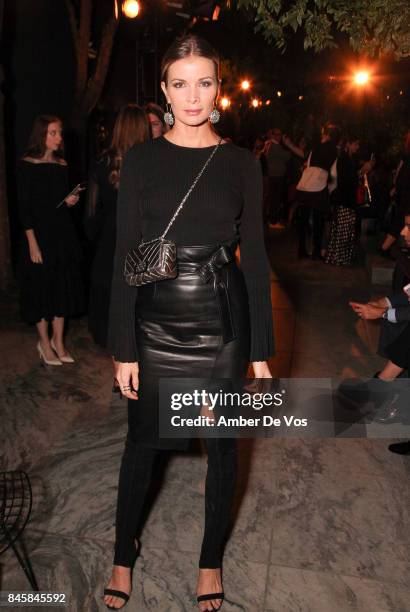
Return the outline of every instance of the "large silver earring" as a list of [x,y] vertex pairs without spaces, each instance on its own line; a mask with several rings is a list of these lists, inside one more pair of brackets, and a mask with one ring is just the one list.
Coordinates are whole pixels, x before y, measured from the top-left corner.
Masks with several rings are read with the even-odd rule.
[[166,105],[167,109],[167,110],[164,114],[164,120],[167,125],[172,126],[173,126],[174,122],[174,117],[172,113],[171,105],[167,103]]
[[220,119],[220,112],[216,109],[218,108],[214,108],[210,114],[209,117],[210,122],[213,124],[217,123]]

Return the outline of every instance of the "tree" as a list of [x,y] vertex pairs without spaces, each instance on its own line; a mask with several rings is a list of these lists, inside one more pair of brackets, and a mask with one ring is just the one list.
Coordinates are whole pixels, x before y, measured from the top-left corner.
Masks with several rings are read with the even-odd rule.
[[261,32],[267,41],[275,43],[278,49],[285,50],[288,36],[300,30],[304,37],[304,49],[312,48],[317,52],[336,46],[335,35],[340,32],[346,35],[353,50],[372,56],[386,54],[393,55],[398,59],[410,56],[410,0],[296,0],[292,3],[285,0],[237,0],[238,8],[254,10],[256,23],[255,30]]
[[[113,3],[114,8],[103,25],[99,40],[99,46],[94,55],[91,70],[90,53],[90,49],[95,40],[92,32],[93,0],[79,0],[78,9],[73,0],[66,0],[66,5],[70,21],[76,60],[76,75],[71,125],[78,132],[84,131],[88,117],[98,101],[102,91],[108,70],[115,33],[118,26],[118,11],[117,2]],[[99,0],[97,5],[101,6]]]
[[[7,193],[7,187],[5,161],[4,115],[4,98],[3,94],[4,72],[2,64],[0,62],[0,290],[7,290],[11,277],[10,233],[9,224]],[[4,2],[0,0],[0,39],[1,39],[3,20]]]
[[[5,165],[4,132],[4,111],[3,94],[1,90],[0,95],[0,290],[6,290],[9,284],[11,277],[10,235],[7,196],[7,186]],[[3,68],[0,64],[0,89],[3,85]]]

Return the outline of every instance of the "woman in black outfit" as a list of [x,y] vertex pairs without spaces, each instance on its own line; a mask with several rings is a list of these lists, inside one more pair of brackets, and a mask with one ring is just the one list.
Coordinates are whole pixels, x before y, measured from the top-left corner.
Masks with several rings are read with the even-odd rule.
[[[331,169],[337,158],[338,152],[337,145],[340,139],[340,131],[337,125],[328,122],[322,129],[321,143],[313,149],[308,159],[308,165],[311,170],[316,169],[318,179],[316,188],[314,184],[307,190],[301,190],[300,182],[297,187],[296,201],[299,205],[298,216],[299,223],[298,228],[298,235],[299,241],[298,254],[299,258],[309,257],[306,246],[306,235],[311,214],[313,225],[313,246],[312,259],[317,260],[323,259],[321,253],[324,227],[326,214],[329,210],[329,196],[328,183]],[[305,169],[304,173],[310,171]],[[302,182],[304,177],[302,174]]]
[[[77,203],[79,195],[69,195],[68,170],[63,154],[62,122],[58,117],[42,115],[35,119],[27,151],[18,168],[19,207],[20,219],[25,235],[23,241],[19,267],[21,308],[22,318],[27,322],[36,324],[39,336],[37,347],[40,358],[48,365],[60,366],[64,363],[71,363],[75,360],[65,349],[63,336],[65,317],[82,313],[85,309],[81,263],[81,253],[75,229],[70,216],[69,208]],[[51,322],[53,332],[51,341],[47,330]]]
[[[129,104],[120,110],[114,126],[111,147],[98,158],[91,163],[89,175],[87,204],[86,211],[86,227],[88,235],[95,244],[95,255],[92,264],[89,303],[88,326],[95,342],[102,347],[107,347],[108,320],[115,247],[116,229],[117,197],[120,174],[123,157],[134,144],[146,141],[149,137],[149,124],[146,114],[143,109],[134,104]],[[114,390],[118,388],[115,379]]]
[[[128,400],[129,429],[120,472],[116,526],[116,539],[113,571],[105,595],[105,603],[115,609],[122,607],[131,590],[130,571],[136,557],[135,538],[154,459],[161,449],[186,449],[190,440],[160,438],[158,431],[158,379],[162,377],[231,378],[245,376],[250,360],[257,378],[272,378],[266,360],[274,353],[270,288],[270,270],[264,246],[262,218],[262,180],[260,162],[249,152],[229,143],[220,142],[210,124],[219,118],[215,106],[220,87],[218,55],[207,42],[195,36],[188,36],[172,44],[162,62],[162,89],[170,107],[173,126],[168,134],[130,149],[124,160],[119,193],[117,239],[110,316],[109,346],[119,363],[118,380]],[[236,469],[236,442],[234,438],[205,438],[208,455],[205,501],[205,530],[199,563],[197,590],[200,610],[219,609],[223,598],[221,571],[223,547],[235,485]],[[125,253],[141,241],[155,238],[162,233],[182,199],[213,151],[214,155],[167,236],[177,244],[178,274],[176,278],[134,288],[127,285],[123,276]],[[241,249],[241,271],[237,266],[234,255],[238,241]],[[210,275],[204,280],[198,270],[205,265]],[[209,266],[213,256],[215,265]]]
[[350,265],[353,259],[356,240],[356,195],[359,179],[359,165],[356,157],[360,144],[359,139],[351,135],[347,140],[345,149],[337,160],[337,187],[331,197],[331,203],[335,207],[330,229],[330,237],[325,262],[334,265]]

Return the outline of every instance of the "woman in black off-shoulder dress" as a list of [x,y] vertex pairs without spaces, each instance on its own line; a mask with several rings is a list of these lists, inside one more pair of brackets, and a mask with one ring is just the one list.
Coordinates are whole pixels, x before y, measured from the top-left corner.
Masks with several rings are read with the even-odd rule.
[[[111,609],[123,608],[131,590],[131,570],[136,558],[136,535],[155,457],[163,449],[186,450],[189,440],[159,436],[159,378],[233,379],[245,376],[250,361],[257,378],[272,377],[266,360],[274,354],[269,262],[265,251],[262,218],[262,175],[259,161],[248,151],[220,140],[211,125],[218,119],[216,103],[219,92],[219,62],[216,52],[206,41],[192,35],[176,41],[166,53],[162,65],[162,88],[169,106],[168,120],[173,128],[165,135],[132,148],[125,157],[122,169],[118,203],[117,236],[110,314],[109,346],[119,364],[118,380],[128,400],[128,434],[120,472],[117,509],[114,566],[104,600]],[[235,438],[205,437],[208,459],[205,498],[205,528],[199,562],[197,598],[200,611],[219,609],[224,597],[221,572],[224,542],[229,522],[236,477],[236,442]],[[133,288],[124,281],[124,261],[128,251],[142,240],[156,239],[163,231],[212,151],[213,156],[166,237],[177,244],[178,275],[174,278]],[[241,268],[236,264],[235,249],[240,244]]]
[[[49,116],[39,116],[35,120],[27,152],[18,167],[19,212],[23,233],[19,260],[20,302],[22,319],[28,323],[36,324],[39,336],[37,347],[40,357],[46,364],[56,366],[75,361],[64,346],[64,323],[66,318],[83,313],[85,309],[84,290],[81,266],[82,255],[75,227],[71,218],[70,207],[78,203],[79,193],[69,195],[68,168],[62,154],[62,124],[60,118]],[[50,323],[52,328],[52,338],[48,337]]]

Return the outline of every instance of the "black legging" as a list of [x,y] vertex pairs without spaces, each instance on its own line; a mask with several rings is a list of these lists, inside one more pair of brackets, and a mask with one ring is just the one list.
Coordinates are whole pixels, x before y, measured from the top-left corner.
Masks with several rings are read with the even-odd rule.
[[[205,527],[199,563],[199,568],[221,568],[224,541],[230,517],[230,511],[235,489],[237,468],[236,440],[232,438],[205,438],[208,456],[208,465],[205,488]],[[114,564],[132,568],[136,557],[135,539],[147,491],[150,484],[154,460],[162,450],[143,446],[127,438],[120,471],[116,523],[116,536]]]
[[313,254],[320,257],[322,244],[325,219],[324,218],[324,211],[305,205],[300,206],[299,217],[298,235],[299,241],[299,249],[302,253],[306,251],[306,235],[309,222],[310,214],[313,213]]

